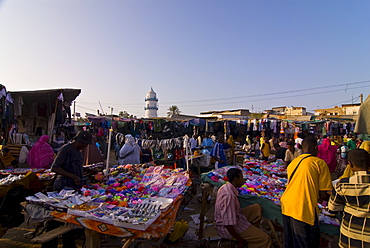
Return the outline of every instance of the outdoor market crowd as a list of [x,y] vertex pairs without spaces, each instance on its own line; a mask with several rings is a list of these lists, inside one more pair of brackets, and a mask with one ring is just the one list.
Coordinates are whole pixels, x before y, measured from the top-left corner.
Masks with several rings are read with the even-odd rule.
[[[339,242],[339,247],[370,247],[370,177],[369,173],[370,161],[370,140],[364,140],[353,134],[346,136],[325,136],[319,137],[312,134],[303,135],[299,133],[296,138],[255,136],[235,137],[221,133],[215,134],[206,132],[202,136],[194,134],[182,148],[188,147],[192,156],[197,156],[201,154],[209,155],[215,169],[235,163],[234,154],[239,148],[246,154],[270,163],[280,159],[285,163],[288,181],[286,189],[281,199],[281,206],[284,223],[284,241],[285,247],[319,247],[320,237],[319,222],[317,212],[318,203],[326,205],[331,212],[342,212]],[[77,189],[82,185],[83,158],[80,151],[92,145],[100,153],[101,149],[97,143],[93,141],[93,137],[88,131],[82,131],[77,134],[71,142],[66,142],[60,133],[56,133],[49,145],[49,137],[45,135],[41,136],[32,148],[28,147],[22,148],[18,161],[5,147],[1,152],[0,160],[2,168],[15,167],[19,165],[27,165],[32,168],[50,168],[58,175],[54,185],[56,189],[60,190],[66,187]],[[236,240],[239,247],[272,247],[271,238],[258,227],[263,213],[260,205],[256,204],[241,209],[237,198],[238,188],[244,184],[243,174],[241,170],[233,168],[228,170],[227,175],[229,182],[219,188],[215,208],[215,221],[219,235],[223,238]],[[142,145],[144,139],[151,139],[139,135],[135,137],[128,135],[116,136],[114,149],[117,155],[117,161],[118,165],[129,164],[152,163],[156,160],[152,149]],[[339,178],[333,188],[332,177]]]

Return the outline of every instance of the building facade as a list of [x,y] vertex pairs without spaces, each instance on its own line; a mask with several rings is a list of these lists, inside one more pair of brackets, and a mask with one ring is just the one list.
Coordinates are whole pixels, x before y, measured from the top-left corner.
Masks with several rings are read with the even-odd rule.
[[336,106],[334,108],[320,109],[316,109],[315,111],[315,115],[324,115],[333,116],[352,115],[358,115],[359,109],[361,104],[359,103],[355,104],[344,104],[340,107]]
[[270,110],[265,110],[265,113],[269,114],[280,115],[292,116],[293,115],[307,115],[306,108],[304,107],[292,107],[294,106],[288,107],[285,106],[281,107],[277,107],[273,108]]

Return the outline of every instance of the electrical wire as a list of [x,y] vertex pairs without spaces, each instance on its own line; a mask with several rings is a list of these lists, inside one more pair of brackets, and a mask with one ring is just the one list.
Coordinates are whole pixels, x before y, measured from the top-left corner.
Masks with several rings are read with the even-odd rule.
[[[348,88],[349,85],[353,85],[369,83],[369,87],[370,85],[370,80],[363,80],[365,81],[360,81],[356,82],[339,84],[325,86],[317,87],[313,87],[309,88],[284,91],[268,93],[255,94],[251,95],[240,96],[230,97],[220,98],[204,99],[196,100],[178,101],[174,103],[177,103],[175,104],[184,103],[206,102],[213,101],[221,101],[240,98],[250,98],[264,96],[276,95],[277,94],[281,95],[300,92],[304,91],[305,92],[314,90],[318,90],[328,88],[338,87],[342,87],[347,86],[344,88],[336,91],[344,90],[346,91],[355,88]],[[144,104],[142,103],[130,103],[126,104],[114,103],[103,103],[118,106],[141,106]],[[173,104],[174,102],[160,102],[162,104]],[[191,106],[199,106],[197,105],[188,105]],[[81,102],[84,103],[90,103],[88,102]],[[316,93],[311,93],[314,94]]]
[[[349,88],[348,85],[354,85],[359,84],[370,83],[370,80],[364,81],[342,84],[338,84],[334,86],[346,86],[345,90],[343,88],[339,89],[316,92],[283,96],[284,94],[301,92],[303,91],[306,92],[311,90],[315,90],[333,87],[333,85],[313,88],[309,88],[297,90],[285,91],[278,92],[272,93],[265,93],[247,96],[232,97],[222,98],[218,98],[217,103],[200,104],[203,106],[213,106],[229,104],[233,104],[251,102],[256,102],[270,100],[281,99],[282,97],[291,98],[312,95],[322,94],[336,92],[344,90],[346,91],[349,90],[367,87],[370,87],[370,84],[365,86],[353,87]],[[116,109],[120,106],[136,106],[132,108],[142,108],[143,102],[139,104],[114,104]],[[219,101],[231,99],[240,98],[242,97],[248,97],[248,100],[236,101],[229,102],[223,103]],[[214,99],[204,99],[206,100],[192,101],[180,101],[175,103],[171,102],[170,104],[175,105],[179,103],[192,102],[192,103],[201,101],[206,102],[216,100]],[[187,105],[182,105],[181,108],[185,108],[190,107],[199,106],[199,104],[189,104]],[[87,109],[95,112],[97,110],[90,108],[84,107],[80,105],[76,105],[77,107]],[[260,97],[261,96],[268,96],[268,98],[249,99],[255,97]],[[137,114],[134,113],[133,115],[141,115],[142,113],[137,112]],[[271,95],[279,95],[275,97],[271,97]],[[342,103],[343,102],[332,104],[335,105]],[[350,101],[354,99],[350,99],[345,101]],[[162,105],[167,103],[161,102]],[[78,102],[81,103],[88,103],[86,102]],[[331,105],[327,106],[330,107]]]
[[[280,96],[274,97],[263,98],[250,100],[236,101],[224,103],[216,103],[206,104],[202,104],[202,106],[221,105],[230,104],[241,103],[250,102],[254,102],[270,100],[281,99],[282,98],[281,94]],[[340,90],[334,90],[324,91],[313,93],[308,93],[295,95],[289,96],[283,96],[286,97],[291,97],[289,98],[304,96],[310,95],[314,95],[328,93],[340,91],[344,90],[342,89],[338,89]],[[194,104],[190,105],[183,105],[180,107],[199,106],[199,104],[198,104]],[[363,86],[359,87],[347,88],[347,90],[361,88],[363,88]],[[278,94],[276,93],[272,94],[274,95]],[[370,87],[370,84],[369,86],[366,87]]]

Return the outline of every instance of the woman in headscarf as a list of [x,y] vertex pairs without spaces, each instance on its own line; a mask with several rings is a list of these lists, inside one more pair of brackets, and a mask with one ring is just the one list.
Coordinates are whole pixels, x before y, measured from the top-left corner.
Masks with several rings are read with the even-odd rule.
[[54,153],[53,148],[46,142],[49,140],[49,136],[43,134],[33,146],[30,150],[28,155],[27,160],[28,165],[32,168],[49,168],[52,163],[54,159]]
[[334,145],[331,145],[331,142],[329,138],[325,138],[322,142],[322,144],[318,146],[318,153],[317,157],[320,158],[326,162],[328,166],[331,173],[333,173],[335,170],[337,165],[337,161],[336,156],[338,147]]
[[134,138],[132,135],[128,134],[129,135],[125,135],[125,143],[121,149],[120,148],[118,159],[118,165],[133,164],[140,164],[140,154],[141,150],[140,146],[136,143]]

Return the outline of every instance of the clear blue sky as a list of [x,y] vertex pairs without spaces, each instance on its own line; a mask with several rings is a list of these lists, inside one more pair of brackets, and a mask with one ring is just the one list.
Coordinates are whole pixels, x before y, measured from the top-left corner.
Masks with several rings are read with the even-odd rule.
[[326,108],[345,103],[358,102],[358,96],[362,93],[365,99],[370,91],[370,1],[330,1],[232,0],[115,0],[0,0],[0,81],[9,91],[57,88],[79,88],[83,91],[77,99],[78,112],[95,113],[100,101],[105,112],[110,112],[107,106],[114,107],[114,113],[124,110],[139,117],[144,116],[144,99],[151,86],[156,91],[159,102],[159,116],[165,116],[169,105],[177,105],[184,114],[198,114],[203,111],[245,108],[255,112],[279,106],[303,106],[312,111],[317,108]]

